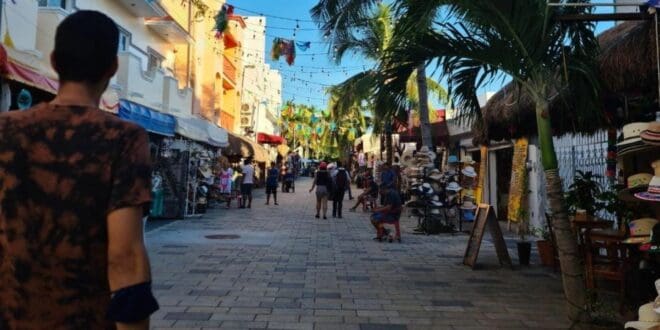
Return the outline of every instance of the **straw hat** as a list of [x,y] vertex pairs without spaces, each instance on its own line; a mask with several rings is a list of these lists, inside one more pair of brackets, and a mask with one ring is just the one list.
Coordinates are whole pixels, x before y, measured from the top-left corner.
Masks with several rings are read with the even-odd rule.
[[640,136],[642,140],[645,144],[660,146],[660,122],[651,122],[646,130],[641,133]]
[[461,162],[467,164],[471,165],[475,164],[475,162],[470,155],[466,155]]
[[634,193],[634,196],[639,199],[643,200],[656,202],[660,202],[660,176],[652,176],[646,185],[641,186],[642,188],[646,186],[648,187],[646,191],[642,191]]
[[642,140],[640,136],[641,133],[649,128],[649,123],[643,122],[637,122],[631,123],[623,126],[623,139],[621,142],[617,143],[617,147],[622,147],[639,142]]
[[640,330],[647,330],[654,329],[660,326],[660,315],[653,309],[654,303],[648,303],[641,306],[638,310],[638,321],[626,322],[625,326],[626,330],[630,328]]
[[646,243],[651,242],[651,236],[652,228],[659,222],[655,219],[651,218],[643,218],[632,221],[629,223],[630,237],[623,242],[628,243]]
[[435,181],[441,180],[443,176],[442,176],[441,172],[437,169],[433,169],[429,174],[428,177],[433,180],[437,180]]

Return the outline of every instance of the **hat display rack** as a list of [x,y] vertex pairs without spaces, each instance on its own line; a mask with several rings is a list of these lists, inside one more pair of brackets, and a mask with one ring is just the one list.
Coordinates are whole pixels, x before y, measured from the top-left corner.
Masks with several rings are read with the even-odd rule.
[[633,220],[628,224],[628,236],[623,242],[630,244],[642,244],[639,249],[654,253],[660,253],[660,225],[658,221],[660,217],[660,112],[656,112],[656,121],[650,122],[634,122],[623,126],[622,134],[617,145],[617,165],[619,169],[618,182],[623,188],[619,190],[619,199],[632,205],[646,204],[652,211],[651,217],[647,217]]
[[422,234],[454,233],[460,220],[460,194],[461,188],[458,182],[458,176],[456,171],[443,173],[435,166],[437,155],[426,147],[422,147],[419,151],[412,153],[404,153],[402,163],[405,168],[403,172],[404,185],[403,189],[409,200],[406,204],[409,216],[418,218],[418,225],[414,232]]

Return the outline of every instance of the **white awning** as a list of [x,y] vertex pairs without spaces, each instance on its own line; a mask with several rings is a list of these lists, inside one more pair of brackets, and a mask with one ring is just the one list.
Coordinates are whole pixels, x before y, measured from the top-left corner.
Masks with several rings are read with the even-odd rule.
[[182,136],[198,142],[207,143],[209,137],[207,127],[204,121],[200,119],[192,117],[176,117],[177,121],[176,127],[175,131]]
[[207,124],[207,129],[209,137],[208,143],[214,146],[219,147],[224,147],[228,146],[228,134],[226,130],[211,123],[205,121]]

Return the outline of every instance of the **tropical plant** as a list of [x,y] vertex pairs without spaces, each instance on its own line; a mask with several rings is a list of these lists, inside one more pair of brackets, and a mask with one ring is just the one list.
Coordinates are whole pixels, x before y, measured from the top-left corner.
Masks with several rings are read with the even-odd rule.
[[596,212],[604,207],[604,205],[599,199],[602,192],[601,185],[597,180],[600,176],[594,174],[590,171],[585,172],[578,170],[574,178],[574,182],[570,185],[568,190],[566,193],[566,202],[568,207],[568,211],[573,214],[578,210],[585,210],[588,215],[594,216]]
[[[312,10],[312,15],[321,23],[326,35],[332,38],[333,55],[338,64],[347,52],[359,53],[369,60],[378,61],[382,59],[386,49],[390,47],[395,21],[389,6],[381,3],[376,6],[369,5],[367,0],[363,11],[356,15],[336,9],[342,7],[341,3],[321,0]],[[351,110],[360,109],[355,105],[367,104],[374,114],[374,131],[387,133],[386,141],[390,141],[387,145],[388,162],[391,162],[392,152],[391,138],[393,117],[394,113],[386,108],[373,108],[374,93],[384,82],[378,69],[374,68],[357,74],[335,86],[331,87],[329,91],[337,101],[333,105],[333,113],[344,114]],[[412,109],[418,109],[420,116],[423,145],[432,146],[432,138],[429,122],[429,115],[428,92],[435,94],[441,102],[447,101],[447,92],[439,83],[431,79],[426,79],[425,68],[407,77],[408,85],[408,96]],[[397,113],[400,117],[404,117],[406,109]]]
[[[553,7],[545,0],[400,0],[395,2],[400,18],[393,36],[392,46],[381,64],[386,84],[378,91],[376,106],[398,104],[398,108],[406,108],[405,79],[421,63],[436,62],[449,83],[449,93],[463,118],[480,119],[481,114],[476,91],[497,79],[510,78],[515,86],[529,95],[535,105],[538,137],[545,174],[548,200],[553,216],[553,227],[557,242],[569,318],[576,327],[583,327],[590,320],[586,308],[586,294],[583,268],[568,218],[552,135],[550,104],[554,102],[566,102],[579,112],[579,121],[603,121],[599,106],[599,91],[596,60],[599,49],[591,23],[558,20],[559,15],[578,15],[590,11],[588,6]],[[439,8],[443,15],[439,20],[435,14]],[[568,2],[563,0],[549,1],[554,4]]]

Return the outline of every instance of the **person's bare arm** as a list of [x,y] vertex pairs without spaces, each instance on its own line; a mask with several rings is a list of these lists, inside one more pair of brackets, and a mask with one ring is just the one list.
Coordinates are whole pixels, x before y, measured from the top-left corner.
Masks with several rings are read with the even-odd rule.
[[[111,292],[137,284],[151,281],[150,266],[143,238],[143,224],[142,219],[143,211],[142,207],[126,207],[111,212],[107,217],[108,241],[108,278]],[[116,325],[118,330],[148,329],[149,325],[149,318],[142,321],[130,324],[126,323],[117,323]]]

